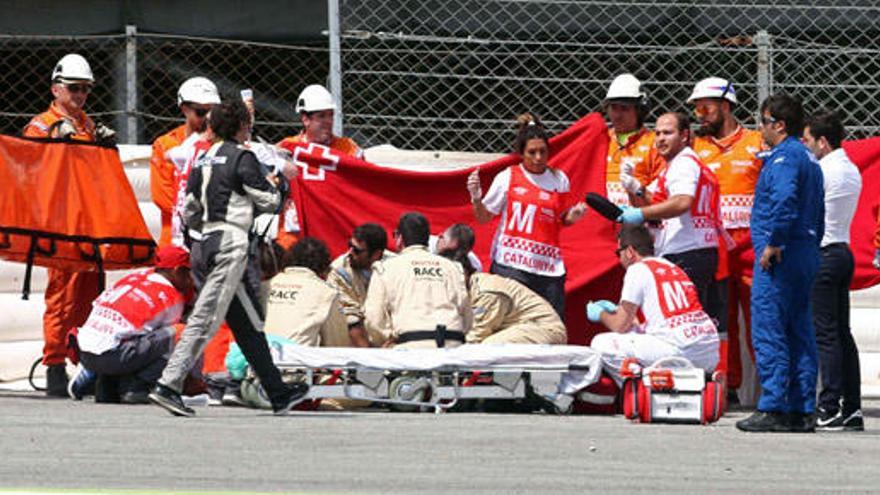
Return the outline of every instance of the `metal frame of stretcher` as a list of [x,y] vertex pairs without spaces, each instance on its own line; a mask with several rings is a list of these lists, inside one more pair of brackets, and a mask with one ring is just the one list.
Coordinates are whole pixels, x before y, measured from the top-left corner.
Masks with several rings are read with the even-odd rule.
[[559,393],[560,383],[564,375],[572,371],[589,371],[592,367],[575,365],[533,365],[529,366],[507,365],[497,365],[476,368],[453,366],[429,370],[388,370],[352,365],[336,368],[315,368],[299,364],[279,362],[275,364],[287,375],[298,375],[312,386],[306,399],[342,399],[361,400],[389,405],[398,410],[432,410],[439,414],[453,407],[463,399],[488,399],[515,400],[535,396],[541,399],[543,408],[550,413],[565,414],[570,412],[575,394]]
[[335,375],[339,381],[331,384],[322,381],[328,370],[296,366],[281,365],[283,370],[302,373],[307,383],[312,384],[307,399],[343,399],[362,400],[394,406],[399,410],[433,409],[435,413],[441,413],[453,407],[462,399],[526,399],[530,392],[544,400],[554,413],[568,413],[575,397],[557,392],[562,375],[573,369],[536,369],[517,367],[493,367],[489,369],[469,369],[453,368],[430,371],[392,371],[355,367],[340,369],[338,373],[328,373],[331,377]]

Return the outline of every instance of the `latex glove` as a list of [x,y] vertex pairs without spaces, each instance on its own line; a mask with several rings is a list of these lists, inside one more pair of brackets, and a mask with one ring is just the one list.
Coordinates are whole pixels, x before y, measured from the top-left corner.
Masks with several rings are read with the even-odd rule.
[[625,161],[621,164],[620,179],[621,184],[626,191],[632,194],[636,194],[642,188],[640,181],[634,178],[633,173],[634,172],[635,164],[630,161]]
[[627,206],[622,207],[623,210],[621,214],[617,219],[618,222],[626,224],[640,224],[644,222],[644,216],[642,210],[638,208]]
[[569,225],[578,222],[584,215],[586,211],[587,207],[586,203],[582,202],[577,203],[569,209],[566,215],[566,221]]
[[482,199],[482,192],[478,169],[476,169],[468,175],[467,184],[467,189],[470,195],[472,202],[478,201]]
[[873,261],[873,266],[879,270],[880,270],[880,249],[879,247],[876,251],[875,257]]
[[606,312],[612,313],[617,310],[617,306],[612,302],[605,300],[599,300],[601,301],[589,302],[586,306],[586,312],[588,320],[592,322],[599,322],[601,313]]

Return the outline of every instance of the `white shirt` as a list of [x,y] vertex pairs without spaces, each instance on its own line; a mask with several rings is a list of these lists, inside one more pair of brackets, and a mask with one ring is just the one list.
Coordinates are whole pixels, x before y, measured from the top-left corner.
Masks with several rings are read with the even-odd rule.
[[[709,317],[697,306],[692,310],[687,301],[682,295],[682,287],[677,287],[664,293],[664,301],[661,304],[658,284],[650,268],[642,261],[628,267],[624,279],[620,300],[629,302],[639,307],[645,319],[643,329],[645,334],[652,335],[679,348],[685,348],[695,344],[717,345],[717,330]],[[670,310],[685,310],[684,316],[667,318],[664,314],[662,304]],[[644,260],[651,260],[673,268],[677,266],[662,258],[651,257]]]
[[[655,252],[657,256],[662,256],[715,246],[718,241],[713,239],[712,243],[706,241],[703,234],[696,231],[690,209],[677,217],[662,220],[660,229],[654,229]],[[700,175],[700,168],[697,162],[697,154],[689,147],[685,147],[668,163],[668,169],[665,173],[665,184],[668,199],[678,195],[686,195],[695,198]],[[659,177],[648,186],[648,190],[652,193],[658,192],[659,182]]]
[[[495,216],[505,211],[506,206],[511,174],[510,166],[496,175],[487,193],[483,199],[483,203],[487,210]],[[542,174],[535,174],[530,172],[523,167],[522,169],[526,177],[530,182],[543,190],[564,193],[570,191],[570,184],[569,179],[565,173],[560,170],[547,168]]]
[[847,156],[841,147],[824,156],[819,162],[824,177],[825,230],[821,243],[823,247],[833,243],[849,243],[851,223],[857,206],[862,185],[861,177],[858,169]]

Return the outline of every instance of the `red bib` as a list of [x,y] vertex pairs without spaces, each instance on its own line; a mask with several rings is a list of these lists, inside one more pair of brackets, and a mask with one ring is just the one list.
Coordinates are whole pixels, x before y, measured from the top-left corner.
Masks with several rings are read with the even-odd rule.
[[657,297],[661,312],[666,319],[696,311],[703,311],[697,293],[693,283],[681,268],[675,265],[662,263],[654,260],[647,259],[642,262],[651,270],[656,286]]
[[559,235],[567,194],[544,190],[532,183],[526,176],[521,165],[509,168],[511,172],[504,222],[499,228],[499,237],[495,245],[493,258],[497,263],[531,273],[547,276],[560,276],[566,273],[559,245]]

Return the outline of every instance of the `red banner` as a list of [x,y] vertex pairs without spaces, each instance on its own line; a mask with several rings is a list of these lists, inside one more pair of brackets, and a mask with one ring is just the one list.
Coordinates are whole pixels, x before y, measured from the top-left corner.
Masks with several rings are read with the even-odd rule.
[[877,285],[880,281],[880,271],[872,266],[872,262],[876,249],[873,243],[875,232],[878,227],[878,206],[880,206],[880,136],[862,140],[846,142],[842,145],[848,156],[858,167],[862,176],[862,190],[859,202],[851,228],[851,248],[855,257],[856,264],[854,277],[851,287],[855,289],[861,289]]
[[[436,172],[417,172],[382,167],[349,157],[338,156],[325,147],[313,144],[297,148],[293,155],[301,169],[294,192],[304,234],[322,239],[327,242],[334,257],[345,251],[353,227],[366,222],[380,223],[391,234],[400,215],[408,211],[420,211],[430,220],[432,234],[439,234],[453,223],[467,223],[474,228],[477,238],[475,251],[487,269],[490,265],[489,251],[498,221],[479,226],[475,221],[466,187],[466,178],[472,169]],[[614,225],[591,210],[583,220],[574,226],[564,228],[561,243],[567,271],[566,323],[571,343],[585,344],[599,328],[586,322],[583,305],[590,299],[618,300],[623,272],[613,252],[616,246]],[[597,192],[605,196],[605,170],[608,140],[603,116],[594,113],[582,118],[565,131],[551,139],[551,166],[562,170],[570,177],[572,193],[582,198],[586,192]],[[880,141],[848,142],[847,149],[855,148],[865,180],[860,208],[852,228],[858,266],[855,287],[866,287],[880,282],[880,273],[869,264],[874,252],[869,246],[874,224],[869,209],[877,206],[880,189],[866,184],[880,184]],[[512,154],[498,160],[479,165],[484,192],[488,189],[495,174],[519,160]]]

